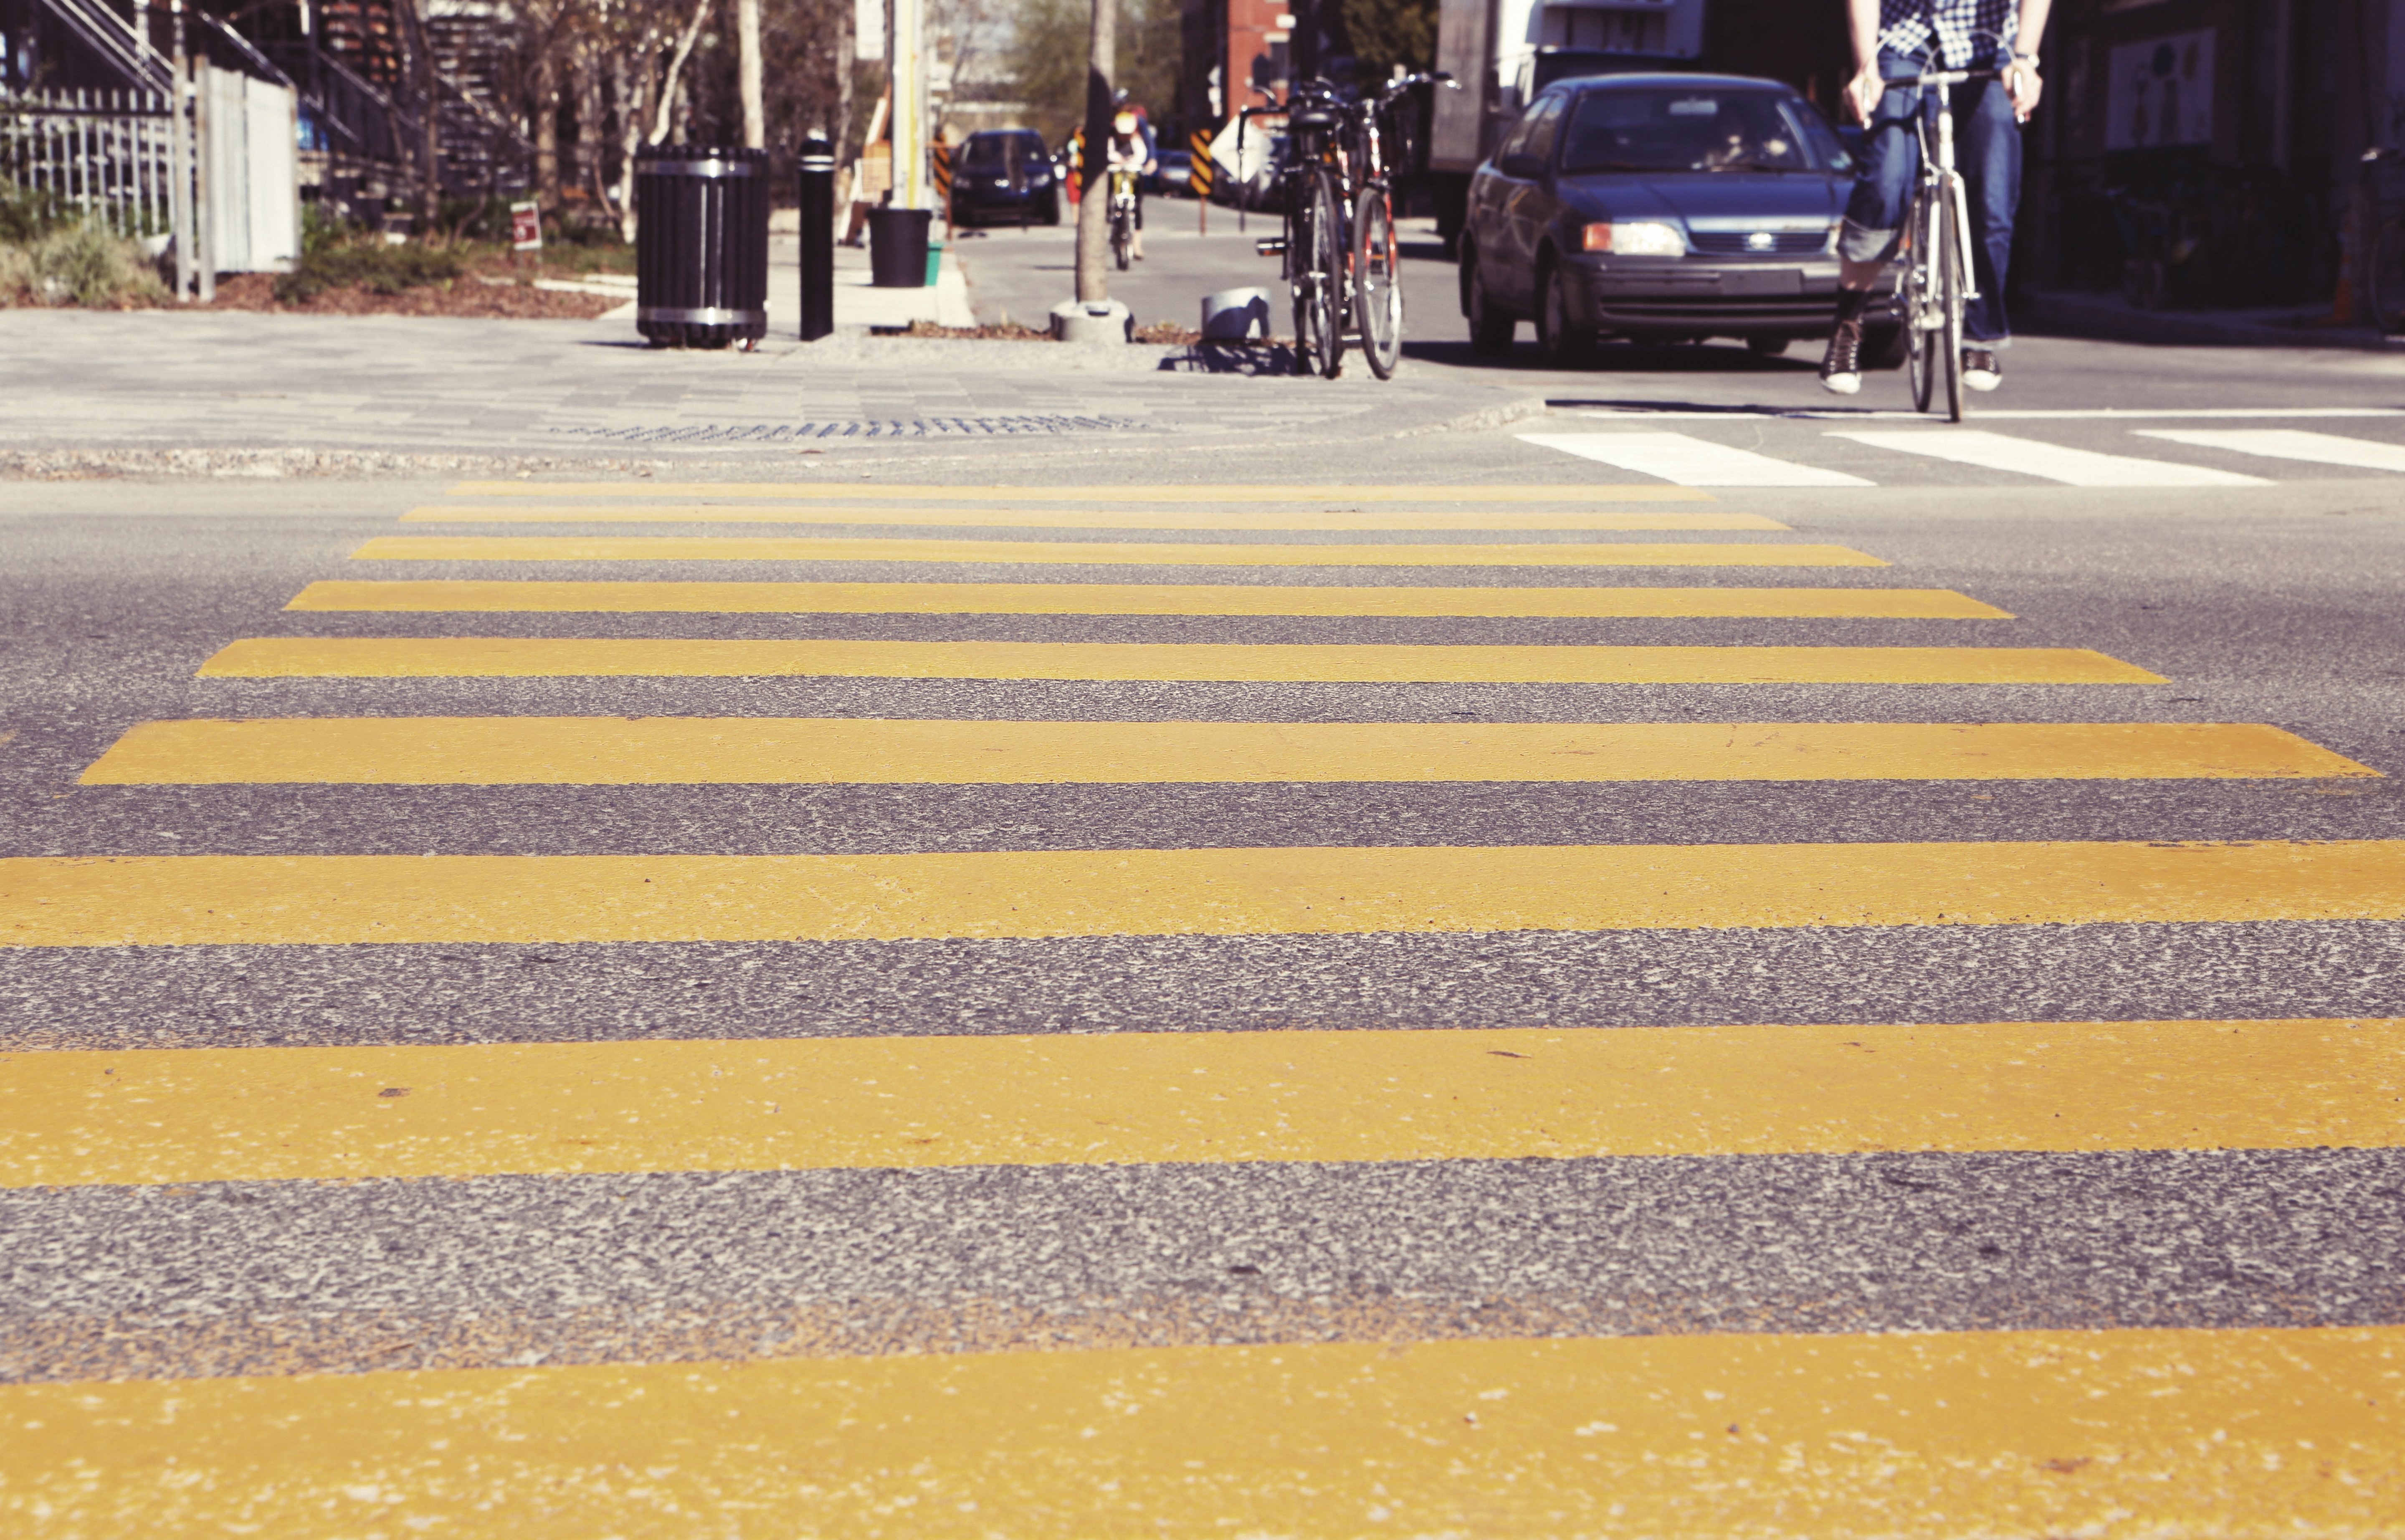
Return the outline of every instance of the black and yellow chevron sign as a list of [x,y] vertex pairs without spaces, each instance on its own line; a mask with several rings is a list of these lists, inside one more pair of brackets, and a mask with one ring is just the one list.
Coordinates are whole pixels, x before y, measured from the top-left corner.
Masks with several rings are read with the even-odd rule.
[[1211,192],[1216,168],[1209,156],[1214,134],[1207,131],[1195,131],[1190,134],[1191,159],[1189,174],[1189,187],[1198,197],[1208,198]]

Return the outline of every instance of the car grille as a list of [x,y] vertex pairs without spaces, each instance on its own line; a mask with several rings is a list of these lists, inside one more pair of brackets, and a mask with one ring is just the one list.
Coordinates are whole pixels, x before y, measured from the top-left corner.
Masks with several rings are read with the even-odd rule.
[[1693,248],[1699,253],[1716,255],[1800,255],[1820,252],[1828,243],[1827,230],[1771,232],[1773,244],[1767,248],[1748,246],[1754,232],[1695,232],[1690,236]]
[[1607,327],[1660,323],[1728,324],[1743,320],[1804,322],[1834,318],[1835,295],[1721,298],[1695,298],[1622,297],[1607,293],[1597,296],[1599,318]]

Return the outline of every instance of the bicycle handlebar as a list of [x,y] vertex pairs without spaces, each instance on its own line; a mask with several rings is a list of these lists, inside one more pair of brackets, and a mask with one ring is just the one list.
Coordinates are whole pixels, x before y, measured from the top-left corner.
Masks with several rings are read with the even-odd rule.
[[2006,72],[2003,67],[1986,69],[1928,72],[1911,78],[1899,78],[1883,82],[1887,89],[1895,89],[1907,86],[1922,90],[1979,80],[2001,80]]

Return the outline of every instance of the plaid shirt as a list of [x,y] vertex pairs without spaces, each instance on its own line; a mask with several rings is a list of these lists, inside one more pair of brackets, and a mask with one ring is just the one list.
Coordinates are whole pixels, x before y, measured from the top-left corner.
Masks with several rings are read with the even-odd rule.
[[1934,39],[1943,68],[1985,67],[1996,49],[2008,47],[2016,37],[2018,7],[2015,0],[1881,0],[1879,44],[1882,50],[1909,55],[1920,54]]

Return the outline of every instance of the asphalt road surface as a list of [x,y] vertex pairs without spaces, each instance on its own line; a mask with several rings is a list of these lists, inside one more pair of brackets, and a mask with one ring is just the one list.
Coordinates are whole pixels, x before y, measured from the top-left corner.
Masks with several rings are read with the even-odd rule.
[[[1963,428],[1908,419],[1884,383],[1832,413],[1807,370],[1683,348],[1567,378],[1422,355],[1390,399],[1341,380],[1343,411],[1187,431],[1165,392],[1136,429],[455,477],[0,481],[0,1532],[11,1535],[508,1536],[2380,1535],[2405,1509],[2405,385],[2378,355],[2187,352],[2034,338]],[[432,385],[414,445],[499,450]],[[1326,382],[1197,378],[1204,409]],[[210,409],[197,387],[148,398],[158,423]]]

